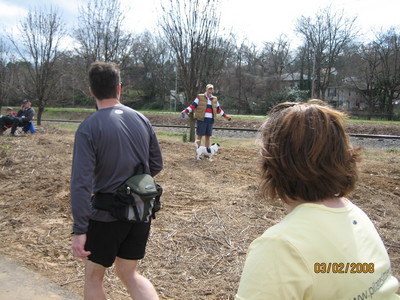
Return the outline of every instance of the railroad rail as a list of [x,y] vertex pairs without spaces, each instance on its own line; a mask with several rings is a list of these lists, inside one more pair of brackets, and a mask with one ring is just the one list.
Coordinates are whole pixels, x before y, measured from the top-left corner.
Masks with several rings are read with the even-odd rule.
[[[398,135],[389,135],[369,134],[347,133],[352,137],[366,138],[377,139],[385,139],[400,140],[400,136]],[[222,127],[215,127],[212,129],[217,130],[238,131],[258,132],[258,129],[250,128],[242,128]],[[176,128],[187,129],[191,128],[189,126],[185,125],[176,125],[156,124],[152,124],[153,127]],[[83,121],[79,120],[42,120],[43,122],[58,123],[79,123]]]

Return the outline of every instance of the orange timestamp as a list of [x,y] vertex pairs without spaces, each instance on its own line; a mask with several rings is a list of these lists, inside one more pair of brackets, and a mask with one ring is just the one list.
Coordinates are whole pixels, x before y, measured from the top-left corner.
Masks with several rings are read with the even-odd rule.
[[314,272],[318,274],[332,273],[337,274],[347,274],[347,273],[351,274],[370,273],[374,273],[374,263],[334,263],[328,262],[330,263],[315,263],[314,266]]

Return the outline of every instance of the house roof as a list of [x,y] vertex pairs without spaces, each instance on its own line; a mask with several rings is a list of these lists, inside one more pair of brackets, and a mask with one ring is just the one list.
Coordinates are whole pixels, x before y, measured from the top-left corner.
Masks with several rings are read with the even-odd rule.
[[[297,72],[293,73],[285,73],[281,75],[281,80],[286,81],[300,81],[301,79],[301,73]],[[303,75],[303,80],[307,80],[308,79],[308,75],[304,74]]]

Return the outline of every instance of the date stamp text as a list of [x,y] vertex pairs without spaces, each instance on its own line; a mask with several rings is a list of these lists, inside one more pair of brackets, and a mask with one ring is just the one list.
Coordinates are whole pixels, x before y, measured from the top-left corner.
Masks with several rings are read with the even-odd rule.
[[330,263],[315,263],[314,266],[314,272],[318,274],[332,273],[337,274],[347,274],[374,273],[374,263],[353,263],[355,262],[349,263],[351,262],[345,263],[334,263],[328,262]]

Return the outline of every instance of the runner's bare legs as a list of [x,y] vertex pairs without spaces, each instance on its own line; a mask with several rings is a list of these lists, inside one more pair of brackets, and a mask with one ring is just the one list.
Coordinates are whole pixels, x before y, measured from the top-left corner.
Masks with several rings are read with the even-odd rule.
[[106,300],[106,296],[104,292],[103,285],[103,281],[106,268],[89,260],[85,260],[85,273],[84,296],[84,300]]
[[117,257],[115,263],[116,273],[126,287],[132,298],[136,300],[158,300],[159,298],[155,289],[151,282],[146,278],[141,275],[136,271],[138,262],[137,260],[127,260]]

